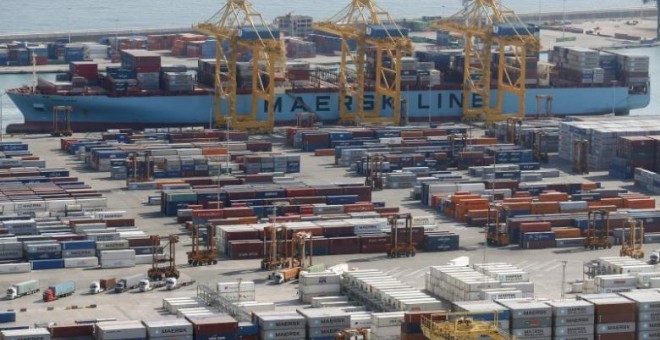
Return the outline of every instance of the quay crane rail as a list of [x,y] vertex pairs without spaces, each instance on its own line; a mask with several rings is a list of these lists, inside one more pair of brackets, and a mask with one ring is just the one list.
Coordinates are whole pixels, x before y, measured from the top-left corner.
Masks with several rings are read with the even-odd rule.
[[[511,10],[505,7],[498,0],[465,0],[463,10],[445,19],[431,23],[429,28],[461,33],[465,37],[465,49],[463,95],[463,120],[468,121],[484,120],[487,124],[513,117],[525,117],[525,106],[526,80],[527,70],[526,65],[528,56],[538,53],[540,49],[540,40],[535,29],[525,23]],[[494,49],[497,49],[497,93],[495,102],[491,100],[491,82],[493,71],[491,67]],[[503,103],[506,92],[518,97],[517,113],[513,114],[504,113]],[[483,105],[478,107],[471,105],[473,94],[481,97]],[[506,63],[507,57],[513,58],[512,62]]]
[[[234,129],[261,132],[272,132],[274,125],[275,99],[275,83],[278,70],[284,63],[285,58],[283,45],[279,38],[279,31],[266,23],[261,14],[255,11],[250,2],[246,0],[227,0],[226,4],[208,20],[193,27],[200,32],[215,37],[217,41],[216,47],[215,87],[214,112],[216,124],[225,126],[229,117]],[[245,51],[252,51],[251,99],[250,112],[246,113],[238,112],[237,85],[237,65],[239,54]],[[264,100],[267,104],[267,118],[264,122],[256,119],[259,112],[259,100]],[[227,101],[225,114],[223,116],[223,98]]]
[[[330,19],[313,24],[314,28],[340,37],[342,42],[340,71],[339,76],[339,96],[340,122],[354,124],[366,123],[373,124],[389,124],[400,125],[402,121],[401,112],[401,58],[412,53],[412,42],[407,36],[406,31],[399,27],[389,13],[380,7],[372,0],[351,0],[351,3]],[[369,47],[375,48],[373,80],[374,102],[372,111],[364,107],[365,87],[371,87],[367,82],[367,51]],[[393,117],[382,117],[383,100],[386,96],[392,98]],[[354,111],[350,111],[345,102],[349,97],[355,100]],[[357,45],[356,51],[351,51],[348,41],[355,41]],[[383,62],[384,57],[388,57],[391,61],[391,66],[387,66]],[[354,71],[349,66],[349,62],[356,66]]]

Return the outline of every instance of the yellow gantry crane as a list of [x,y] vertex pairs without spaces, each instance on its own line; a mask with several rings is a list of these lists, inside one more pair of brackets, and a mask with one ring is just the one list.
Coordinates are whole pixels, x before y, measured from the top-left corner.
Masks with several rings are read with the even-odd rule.
[[507,333],[499,328],[498,316],[497,312],[493,312],[494,316],[492,321],[476,321],[471,317],[477,313],[458,312],[452,313],[448,312],[428,315],[423,315],[421,319],[422,330],[425,337],[431,340],[477,340],[485,337],[497,340],[507,340],[512,338]]
[[[483,120],[488,123],[496,122],[515,116],[523,118],[525,114],[526,70],[527,57],[540,51],[540,39],[536,35],[535,28],[523,23],[513,11],[505,7],[497,0],[464,0],[464,8],[454,15],[431,24],[430,28],[462,33],[465,40],[464,80],[463,85],[463,118],[467,121]],[[504,98],[506,93],[518,96],[517,112],[505,114],[503,106]],[[495,102],[491,101],[491,79],[493,79],[493,71],[491,67],[494,53],[498,56],[497,63],[497,94]],[[472,105],[473,94],[482,98],[482,105],[478,107]],[[507,58],[514,59],[507,62]]]
[[[224,125],[231,123],[232,128],[239,130],[258,131],[272,131],[274,124],[275,98],[275,81],[278,70],[284,63],[284,49],[277,30],[266,23],[260,13],[256,12],[247,0],[227,0],[226,4],[208,20],[195,26],[198,31],[216,38],[215,96],[214,109],[216,125]],[[251,69],[252,73],[251,82],[251,103],[249,112],[238,112],[238,103],[237,64],[240,54],[247,52],[252,52]],[[257,117],[259,110],[259,100],[264,100],[267,104],[267,116],[265,120]],[[227,111],[223,116],[223,98],[227,101]]]
[[[342,41],[341,62],[339,77],[339,98],[340,122],[352,124],[360,123],[401,125],[401,57],[412,54],[412,44],[405,31],[398,26],[389,13],[381,8],[373,0],[351,0],[350,4],[330,19],[315,23],[314,28],[340,37]],[[392,98],[393,117],[382,117],[383,97]],[[373,108],[369,110],[365,106],[365,87],[373,88],[374,96]],[[370,47],[375,49],[373,75],[367,70],[367,51]],[[357,46],[356,51],[351,51],[349,41],[355,41]],[[389,58],[390,64],[383,63],[384,56]],[[354,64],[355,70],[349,68],[349,63]],[[347,101],[353,104],[348,106]]]

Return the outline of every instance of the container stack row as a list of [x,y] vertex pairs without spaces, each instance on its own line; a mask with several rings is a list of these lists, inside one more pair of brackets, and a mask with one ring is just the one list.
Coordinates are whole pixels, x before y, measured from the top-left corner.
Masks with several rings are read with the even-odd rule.
[[445,300],[452,301],[468,301],[485,300],[527,298],[534,296],[534,284],[529,281],[529,274],[511,265],[503,263],[495,263],[491,264],[476,264],[472,267],[436,266],[431,267],[426,283],[426,290]]

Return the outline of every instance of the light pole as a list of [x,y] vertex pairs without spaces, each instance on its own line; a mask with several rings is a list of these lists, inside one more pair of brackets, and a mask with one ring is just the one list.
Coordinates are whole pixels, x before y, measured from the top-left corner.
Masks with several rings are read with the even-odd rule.
[[3,142],[4,129],[3,126],[3,102],[2,100],[5,94],[6,93],[0,93],[0,142]]
[[429,129],[432,125],[432,112],[431,108],[432,98],[432,94],[431,92],[432,86],[429,82],[428,89],[429,100],[428,107],[428,117]]
[[566,0],[563,0],[562,20],[562,38],[565,38],[566,16],[565,6],[566,4]]
[[613,80],[611,81],[612,85],[612,114],[616,114],[615,108],[616,104],[616,85],[617,81],[615,80]]
[[[229,142],[230,140],[229,134],[230,130],[231,119],[230,117],[226,117],[225,119],[226,127],[226,141]],[[225,173],[229,174],[230,173],[229,168],[229,161],[230,157],[229,156],[229,152],[227,153],[226,162],[226,166]],[[227,149],[229,145],[227,143]]]

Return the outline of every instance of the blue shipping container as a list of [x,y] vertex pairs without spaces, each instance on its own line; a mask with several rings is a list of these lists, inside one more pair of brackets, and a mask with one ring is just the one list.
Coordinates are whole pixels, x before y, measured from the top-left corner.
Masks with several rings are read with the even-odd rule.
[[26,253],[26,258],[31,261],[34,260],[44,260],[61,259],[61,252],[59,251],[55,251],[53,252],[46,252],[30,253]]
[[64,268],[64,261],[60,259],[52,259],[48,260],[40,260],[30,261],[33,270],[59,269]]
[[95,241],[91,240],[82,240],[78,241],[65,241],[61,242],[62,250],[70,250],[91,249],[95,249],[96,246]]
[[339,195],[335,196],[327,196],[326,199],[326,204],[331,205],[339,205],[352,204],[356,203],[358,199],[358,195]]
[[15,322],[16,320],[16,313],[13,311],[4,311],[0,312],[0,323],[4,323]]

